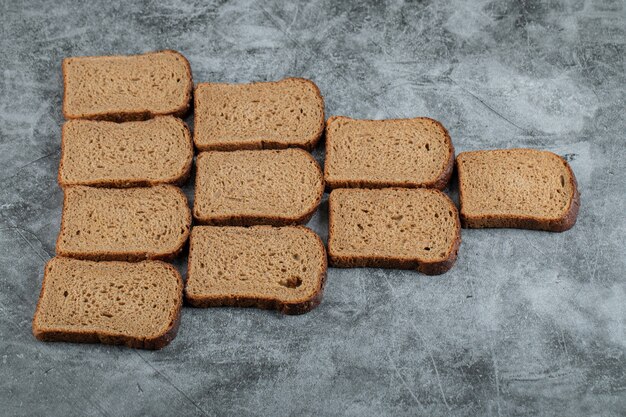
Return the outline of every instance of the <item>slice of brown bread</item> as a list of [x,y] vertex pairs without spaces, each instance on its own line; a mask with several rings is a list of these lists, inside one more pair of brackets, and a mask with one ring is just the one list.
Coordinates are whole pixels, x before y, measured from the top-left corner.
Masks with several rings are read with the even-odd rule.
[[194,140],[196,147],[200,150],[280,149],[290,147],[297,147],[312,150],[320,139],[324,126],[324,101],[317,86],[312,81],[299,78],[287,78],[280,81],[243,84],[200,83],[196,86],[194,98]]
[[183,281],[177,270],[170,265],[159,261],[146,261],[138,263],[116,262],[96,262],[56,257],[48,262],[45,268],[43,283],[32,325],[33,333],[38,340],[51,342],[58,341],[84,343],[120,344],[135,348],[160,349],[174,339],[178,330],[182,298]]
[[449,270],[455,262],[461,240],[460,233],[460,223],[456,207],[450,199],[440,191],[432,189],[408,189],[388,188],[386,189],[337,189],[332,191],[329,198],[329,234],[328,249],[331,266],[342,267],[376,267],[406,269],[415,269],[429,275],[440,274]]
[[138,55],[118,56],[73,57],[64,59],[63,64],[64,95],[63,104],[63,115],[70,120],[78,118],[121,121],[142,120],[155,116],[172,114],[181,117],[189,110],[193,84],[189,62],[182,54],[171,50],[165,50]]
[[327,267],[325,248],[319,237],[309,229],[301,226],[274,227],[268,226],[234,227],[196,226],[192,231],[185,296],[186,301],[196,307],[231,306],[276,309],[286,314],[303,314],[316,307],[321,302]]
[[321,201],[324,188],[323,176],[318,164],[307,151],[299,149],[286,149],[284,150],[260,150],[225,152],[204,152],[198,156],[195,188],[194,217],[199,223],[214,225],[243,225],[266,224],[278,226],[292,224],[305,223],[311,218]]
[[457,156],[457,165],[461,211],[461,220],[464,227],[475,228],[501,227],[534,229],[558,232],[570,229],[576,222],[580,201],[576,179],[568,163],[560,157],[552,152],[529,149],[507,149],[501,150],[464,152]]
[[111,189],[80,186],[64,188],[65,194],[60,233],[56,245],[57,255],[75,258],[95,260],[119,260],[134,261],[148,259],[171,259],[181,251],[188,237],[191,224],[191,216],[186,197],[179,188],[169,185],[159,185],[154,187],[144,188]]
[[71,120],[65,123],[62,130],[62,153],[58,179],[61,186],[82,185],[117,187],[125,187],[155,185],[161,183],[172,183],[181,184],[189,177],[193,159],[193,146],[188,128],[182,120],[171,116],[161,116],[145,121],[118,123],[105,121]]
[[435,120],[427,118],[376,120],[357,120],[341,116],[333,116],[326,122],[326,155],[324,172],[326,184],[330,189],[339,188],[385,188],[389,187],[430,188],[443,189],[451,178],[454,162],[454,150],[449,134],[442,124]]

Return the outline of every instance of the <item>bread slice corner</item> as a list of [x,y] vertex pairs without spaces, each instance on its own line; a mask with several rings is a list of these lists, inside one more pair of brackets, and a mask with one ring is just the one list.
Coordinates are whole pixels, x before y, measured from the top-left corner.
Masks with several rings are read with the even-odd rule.
[[178,331],[182,301],[183,282],[179,273],[172,265],[159,261],[145,261],[137,263],[117,262],[95,262],[59,257],[54,257],[45,266],[43,283],[32,324],[33,334],[38,340],[48,342],[98,343],[124,345],[134,348],[151,349],[161,349],[174,339]]
[[513,149],[486,150],[463,152],[458,155],[456,162],[459,181],[459,191],[461,210],[461,220],[464,227],[471,228],[520,228],[558,232],[563,232],[573,227],[576,222],[580,204],[580,194],[575,176],[567,161],[552,152],[532,149],[517,148]]

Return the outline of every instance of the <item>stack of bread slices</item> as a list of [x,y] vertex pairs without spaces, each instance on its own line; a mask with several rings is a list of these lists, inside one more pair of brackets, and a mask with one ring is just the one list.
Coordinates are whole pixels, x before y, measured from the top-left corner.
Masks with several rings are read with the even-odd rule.
[[[461,227],[511,227],[563,231],[575,224],[579,202],[576,180],[568,164],[554,153],[525,149],[465,152],[456,157],[461,211],[444,192],[456,162],[451,138],[442,124],[429,118],[364,120],[333,115],[325,123],[323,98],[313,81],[297,78],[247,84],[197,83],[194,90],[189,62],[178,52],[168,50],[140,55],[67,58],[63,63],[64,84],[62,150],[58,179],[65,196],[55,258],[47,263],[33,326],[34,336],[43,341],[98,342],[150,349],[162,348],[176,336],[183,302],[196,307],[230,306],[275,309],[287,314],[307,313],[321,302],[328,261],[335,267],[377,267],[415,269],[426,274],[441,274],[453,267],[461,241]],[[319,236],[303,225],[314,215],[326,190],[330,191],[328,254]],[[189,239],[187,282],[172,265],[164,262],[183,253]],[[190,177],[196,148],[194,200],[192,210],[180,187]],[[324,134],[326,142],[324,173],[310,153]],[[181,119],[190,109],[193,89],[194,139]]]

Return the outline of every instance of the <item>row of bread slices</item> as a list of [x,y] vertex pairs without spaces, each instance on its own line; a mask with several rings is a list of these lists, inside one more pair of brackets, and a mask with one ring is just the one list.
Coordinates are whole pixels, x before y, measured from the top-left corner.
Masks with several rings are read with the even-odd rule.
[[[197,84],[194,97],[194,143],[202,153],[197,157],[193,217],[198,224],[191,233],[185,300],[194,306],[258,306],[294,314],[308,311],[320,303],[326,272],[326,252],[318,236],[306,228],[292,225],[308,221],[320,204],[324,188],[333,189],[329,199],[329,260],[334,267],[371,266],[418,269],[427,274],[443,273],[453,265],[460,242],[460,220],[454,203],[442,192],[451,177],[455,154],[449,135],[440,123],[427,118],[375,121],[331,117],[324,126],[323,100],[316,86],[308,80],[288,79],[277,82],[246,84]],[[171,258],[182,250],[191,229],[191,217],[185,195],[169,183],[183,184],[192,168],[193,150],[191,137],[185,123],[169,114],[181,115],[188,109],[192,80],[185,60],[177,53],[164,52],[131,57],[72,58],[64,62],[65,95],[64,112],[67,118],[83,117],[121,121],[70,120],[64,125],[59,180],[65,191],[63,217],[56,258],[47,265],[42,292],[33,326],[36,336],[44,340],[99,341],[151,348],[163,346],[176,334],[184,286],[176,269],[157,261],[113,262]],[[457,157],[463,224],[469,227],[526,227],[557,231],[569,228],[575,220],[579,201],[574,177],[566,162],[550,152],[519,150],[464,152]],[[153,63],[159,57],[173,58],[184,65],[169,78],[152,74],[148,86],[159,91],[144,91],[135,86],[145,70],[131,66],[136,61],[149,60],[148,70],[167,67]],[[312,149],[325,131],[326,157],[323,175],[315,159],[298,148]],[[178,85],[180,101],[172,99],[169,107],[148,107],[149,98],[164,90],[173,95]],[[79,100],[82,88],[99,82],[103,84],[87,95],[93,100]],[[91,64],[100,69],[85,81]],[[116,103],[124,89],[134,93]],[[163,85],[151,80],[174,81],[174,86]],[[146,95],[134,105],[138,90]],[[127,121],[154,116],[146,121]]]

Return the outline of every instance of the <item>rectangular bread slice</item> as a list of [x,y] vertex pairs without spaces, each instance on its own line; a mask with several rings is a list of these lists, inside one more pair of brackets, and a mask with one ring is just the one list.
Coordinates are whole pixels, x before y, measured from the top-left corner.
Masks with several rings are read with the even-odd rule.
[[324,189],[323,176],[318,164],[309,153],[301,149],[292,148],[283,150],[259,150],[224,152],[205,152],[198,155],[195,187],[194,216],[199,223],[214,225],[243,225],[266,224],[277,226],[304,223],[311,218],[321,201]]
[[105,121],[71,120],[65,123],[62,130],[62,152],[58,179],[61,186],[82,185],[113,187],[147,186],[163,183],[172,183],[181,184],[189,177],[193,159],[193,146],[188,128],[182,120],[171,116],[160,116],[150,120],[119,123]]
[[196,147],[200,150],[280,149],[290,147],[297,147],[312,150],[320,139],[324,126],[324,101],[317,86],[312,81],[299,78],[287,78],[276,82],[260,82],[244,84],[198,83],[195,89],[194,102],[194,140]]
[[380,188],[395,187],[444,189],[451,176],[454,163],[454,150],[449,134],[442,124],[435,120],[427,118],[376,120],[357,120],[341,116],[333,116],[326,122],[326,155],[324,172],[326,184],[330,189],[341,188]]
[[147,259],[171,259],[181,251],[188,237],[191,224],[191,216],[186,197],[179,188],[169,185],[159,185],[154,187],[144,188],[111,189],[80,186],[64,188],[65,194],[60,233],[56,245],[57,255],[75,258],[94,260],[118,260],[135,261]]
[[160,115],[170,114],[182,117],[189,109],[193,84],[189,62],[182,54],[171,50],[166,50],[138,55],[118,56],[73,57],[64,59],[63,64],[64,95],[63,104],[63,112],[66,119],[77,118],[122,121],[141,120]]
[[560,232],[570,229],[576,222],[580,203],[580,199],[575,176],[568,163],[560,157],[552,152],[529,149],[507,149],[499,150],[464,152],[457,156],[457,165],[461,211],[461,220],[464,227],[473,228],[486,228],[495,227],[522,228]]
[[337,189],[332,191],[329,198],[329,234],[328,249],[331,267],[375,267],[405,269],[415,269],[429,275],[440,274],[449,270],[455,262],[461,240],[460,233],[460,223],[456,207],[450,199],[440,191],[431,189]]
[[188,267],[188,277],[185,289],[185,298],[189,304],[198,307],[226,306],[253,307],[278,310],[286,314],[300,314],[308,312],[321,302],[327,267],[325,248],[319,237],[309,229],[301,226],[274,227],[268,226],[234,227],[197,226],[192,229]]
[[116,262],[96,262],[56,257],[47,262],[40,296],[32,325],[33,333],[37,339],[48,342],[59,341],[67,342],[117,344],[135,348],[160,349],[174,339],[178,330],[182,299],[183,282],[177,270],[170,265],[159,261],[146,261],[138,263]]

